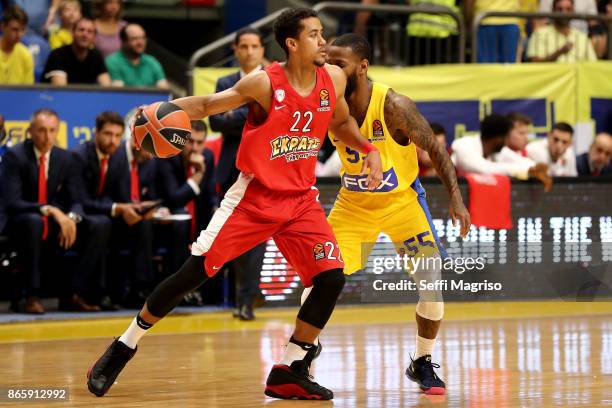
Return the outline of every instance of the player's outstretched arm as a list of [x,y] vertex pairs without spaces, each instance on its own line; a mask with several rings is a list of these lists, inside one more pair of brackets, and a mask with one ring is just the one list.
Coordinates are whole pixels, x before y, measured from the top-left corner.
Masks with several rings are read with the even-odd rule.
[[224,112],[237,108],[247,103],[258,101],[265,109],[269,103],[269,96],[266,101],[266,94],[270,93],[270,87],[268,75],[263,71],[258,71],[245,76],[232,87],[221,92],[211,94],[203,96],[193,96],[181,98],[171,101],[185,111],[189,116],[193,120],[201,119],[207,116]]
[[457,181],[455,168],[445,148],[437,141],[429,124],[418,110],[415,103],[409,98],[390,90],[387,96],[388,101],[385,105],[385,120],[395,139],[400,143],[410,141],[414,142],[420,148],[427,151],[438,174],[447,189],[450,199],[449,213],[454,223],[458,220],[461,225],[461,235],[465,236],[469,231],[471,223],[469,213],[464,205]]

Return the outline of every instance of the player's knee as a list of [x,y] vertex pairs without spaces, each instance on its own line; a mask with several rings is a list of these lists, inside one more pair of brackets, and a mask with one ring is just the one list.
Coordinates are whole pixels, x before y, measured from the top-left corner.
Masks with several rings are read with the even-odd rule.
[[423,301],[421,300],[417,303],[416,312],[419,316],[428,320],[437,321],[441,320],[444,315],[444,303],[440,301],[441,302]]
[[177,281],[186,289],[194,289],[201,285],[207,278],[207,276],[204,270],[204,257],[200,256],[193,256],[192,254],[176,273]]
[[323,291],[335,299],[340,295],[344,286],[345,282],[345,276],[342,269],[333,269],[321,273],[313,278],[313,286],[319,290]]

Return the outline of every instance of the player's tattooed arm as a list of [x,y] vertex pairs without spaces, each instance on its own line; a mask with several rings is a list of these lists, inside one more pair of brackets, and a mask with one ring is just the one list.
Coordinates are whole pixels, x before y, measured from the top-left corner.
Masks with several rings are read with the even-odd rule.
[[413,142],[422,149],[428,152],[432,162],[450,197],[449,213],[454,222],[458,220],[461,225],[461,235],[464,236],[469,231],[470,223],[470,216],[463,203],[457,180],[455,168],[445,148],[437,141],[429,124],[418,110],[414,101],[407,97],[389,90],[385,107],[385,121],[392,134],[393,138],[401,145],[406,145]]

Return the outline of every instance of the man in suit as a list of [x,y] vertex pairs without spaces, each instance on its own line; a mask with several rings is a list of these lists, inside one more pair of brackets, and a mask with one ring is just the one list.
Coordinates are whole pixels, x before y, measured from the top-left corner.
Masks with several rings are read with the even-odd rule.
[[100,270],[100,260],[98,245],[106,241],[110,233],[110,224],[96,217],[85,217],[80,198],[73,158],[71,154],[55,145],[60,123],[58,115],[49,109],[40,109],[33,114],[29,130],[31,138],[9,149],[4,156],[2,174],[3,195],[9,217],[7,229],[12,242],[16,247],[24,275],[26,300],[24,309],[26,313],[43,314],[44,309],[39,297],[42,290],[42,272],[51,263],[43,261],[43,255],[54,255],[74,247],[79,252],[70,284],[65,284],[59,307],[66,310],[97,311],[100,307],[88,304],[83,298]]
[[[203,120],[191,121],[192,130],[190,139],[181,154],[168,159],[158,159],[159,185],[160,197],[164,199],[164,204],[175,214],[190,214],[192,218],[187,222],[174,221],[169,225],[163,225],[159,228],[171,228],[170,234],[161,234],[172,237],[164,244],[170,249],[168,254],[170,270],[177,270],[189,256],[189,244],[195,241],[200,231],[206,228],[218,203],[218,198],[214,187],[215,172],[213,152],[205,148],[207,128]],[[185,302],[191,305],[202,305],[201,293],[196,291],[186,296]]]
[[[217,183],[220,187],[221,199],[238,178],[239,172],[235,165],[236,157],[249,107],[245,105],[240,108],[216,115],[210,115],[211,128],[215,131],[221,132],[223,136],[223,144],[217,168]],[[237,282],[236,304],[238,309],[233,315],[244,320],[251,320],[255,318],[253,311],[253,303],[259,291],[260,269],[265,253],[265,241],[232,262],[231,266],[235,271]],[[216,92],[220,92],[233,86],[245,75],[262,68],[264,56],[263,36],[258,30],[248,27],[237,31],[233,47],[235,56],[240,66],[240,70],[233,74],[219,78],[216,85]]]
[[611,162],[612,152],[612,135],[603,131],[602,133],[597,134],[590,147],[588,152],[584,153],[576,158],[577,171],[579,176],[612,176],[612,166]]
[[[124,249],[130,249],[128,265],[113,265],[112,271],[119,271],[101,282],[101,287],[112,295],[113,300],[129,307],[143,300],[154,278],[152,261],[153,255],[153,226],[150,220],[153,209],[146,211],[151,205],[156,196],[155,190],[156,168],[155,163],[146,152],[136,150],[131,140],[123,144],[124,120],[120,115],[114,112],[102,112],[96,119],[96,127],[93,140],[80,145],[73,151],[79,166],[80,184],[83,195],[83,205],[86,213],[100,215],[112,222],[112,233],[109,247],[113,255],[112,261],[117,261],[119,252]],[[111,300],[103,298],[105,307],[111,309],[116,308]],[[124,279],[129,278],[129,290]]]

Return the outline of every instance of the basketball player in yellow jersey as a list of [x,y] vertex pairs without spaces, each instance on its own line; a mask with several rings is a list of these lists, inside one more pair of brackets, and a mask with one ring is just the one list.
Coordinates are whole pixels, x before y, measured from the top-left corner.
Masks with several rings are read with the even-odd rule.
[[[427,151],[450,196],[449,214],[454,223],[460,221],[462,237],[468,233],[470,226],[470,216],[463,203],[453,165],[446,150],[436,140],[427,121],[422,117],[413,101],[380,83],[372,82],[366,77],[371,49],[366,39],[356,34],[346,34],[336,39],[328,49],[328,62],[340,66],[348,76],[345,95],[351,114],[356,120],[363,136],[371,141],[380,152],[384,171],[382,184],[373,193],[367,190],[362,169],[364,156],[331,137],[336,147],[342,163],[341,173],[342,187],[328,219],[336,235],[345,264],[345,274],[351,274],[364,268],[371,247],[381,231],[389,236],[400,255],[429,257],[446,255],[438,240],[425,199],[425,192],[418,179],[418,163],[415,145]],[[430,361],[444,309],[440,291],[433,293],[420,293],[420,299],[416,307],[417,334],[415,355],[406,371],[408,378],[417,383],[424,392],[430,394],[445,394],[445,384],[433,371],[439,366]],[[412,271],[415,282],[439,279],[440,270]]]

